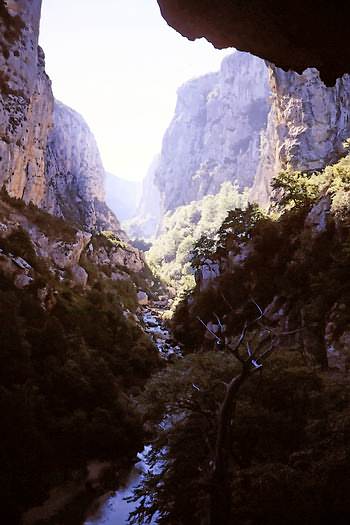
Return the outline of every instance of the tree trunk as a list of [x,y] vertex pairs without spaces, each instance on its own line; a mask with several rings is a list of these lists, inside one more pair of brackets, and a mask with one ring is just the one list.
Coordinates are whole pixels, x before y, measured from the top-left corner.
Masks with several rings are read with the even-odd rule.
[[238,391],[249,375],[250,364],[244,364],[241,372],[237,377],[233,378],[227,387],[226,395],[221,406],[218,418],[218,429],[215,452],[214,467],[210,496],[209,525],[230,525],[231,513],[231,477],[230,473],[231,453],[231,445],[230,441],[231,431],[231,423],[234,405]]

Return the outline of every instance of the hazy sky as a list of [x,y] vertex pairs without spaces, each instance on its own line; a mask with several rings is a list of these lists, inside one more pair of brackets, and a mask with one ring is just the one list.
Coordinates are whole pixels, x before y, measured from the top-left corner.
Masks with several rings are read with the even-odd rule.
[[54,93],[56,97],[82,114],[90,126],[98,142],[105,167],[109,171],[124,178],[136,179],[144,176],[152,158],[160,149],[162,136],[173,115],[176,99],[176,90],[182,83],[191,78],[218,69],[222,59],[229,51],[217,51],[205,40],[190,42],[168,26],[161,16],[156,0],[64,0],[43,0],[40,42],[46,54],[46,69],[52,80]]

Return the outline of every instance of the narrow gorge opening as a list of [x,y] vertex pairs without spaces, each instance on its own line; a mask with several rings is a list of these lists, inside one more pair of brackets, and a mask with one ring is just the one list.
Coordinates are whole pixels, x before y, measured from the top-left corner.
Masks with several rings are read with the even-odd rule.
[[[6,523],[28,525],[179,525],[349,524],[350,332],[349,230],[350,218],[350,83],[341,33],[348,8],[331,11],[321,7],[316,16],[306,3],[247,2],[152,1],[102,0],[98,6],[87,0],[5,0],[0,3],[0,161],[0,380],[2,513]],[[190,43],[164,21],[190,39],[204,36],[219,48],[234,45],[260,56],[233,49],[217,50],[203,39]],[[326,22],[330,27],[319,44],[313,40],[324,32]],[[311,16],[313,25],[305,35]]]

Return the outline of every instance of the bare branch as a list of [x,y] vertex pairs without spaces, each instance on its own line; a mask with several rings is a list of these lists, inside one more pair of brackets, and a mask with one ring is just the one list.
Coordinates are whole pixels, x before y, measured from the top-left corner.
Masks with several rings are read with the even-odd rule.
[[217,341],[221,343],[221,338],[220,338],[211,330],[208,327],[204,322],[204,321],[197,316],[197,319],[205,328]]
[[245,322],[243,329],[238,340],[234,346],[233,346],[229,344],[227,346],[228,348],[231,352],[240,362],[245,363],[244,359],[239,355],[239,349],[245,338],[248,326],[247,322]]
[[277,335],[282,336],[294,335],[294,334],[302,332],[306,328],[304,325],[304,327],[289,331],[285,332],[282,332]]
[[264,317],[264,313],[260,306],[259,306],[253,298],[251,298],[251,302],[256,306],[258,310],[260,315],[259,316],[256,320],[255,322],[263,318]]
[[231,310],[231,311],[235,311],[234,310],[232,306],[228,300],[227,299],[222,292],[220,294],[223,299],[227,305],[228,305]]
[[252,359],[251,362],[253,365],[255,369],[260,369],[264,366],[263,365],[262,363],[258,363],[258,361],[254,359]]
[[251,357],[252,355],[251,347],[250,346],[249,342],[246,343],[246,344],[248,356]]
[[271,341],[270,347],[259,357],[259,360],[263,360],[265,359],[273,352],[274,348],[274,341]]
[[216,313],[215,312],[213,313],[218,322],[219,326],[221,331],[223,331],[223,326],[220,320],[220,319]]
[[260,340],[256,348],[252,353],[252,359],[259,358],[258,353],[259,355],[259,353],[267,342],[270,340],[273,345],[273,340],[271,339],[271,335],[272,334],[268,333]]
[[259,326],[263,329],[270,332],[272,334],[276,337],[286,336],[293,335],[297,333],[299,333],[305,329],[305,327],[300,328],[289,331],[284,332],[280,332],[271,328],[260,322],[259,321]]

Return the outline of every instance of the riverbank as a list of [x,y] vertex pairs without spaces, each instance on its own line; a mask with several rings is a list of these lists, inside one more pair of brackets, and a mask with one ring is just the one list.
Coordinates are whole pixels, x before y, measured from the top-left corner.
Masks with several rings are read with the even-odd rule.
[[118,490],[114,493],[109,492],[98,498],[90,507],[87,513],[88,519],[84,521],[84,525],[122,525],[127,524],[129,515],[136,507],[136,503],[130,503],[124,499],[132,496],[134,490],[140,482],[143,473],[148,469],[141,452],[137,457],[141,460],[134,465],[123,482],[119,486]]
[[[147,462],[145,458],[148,447],[145,447],[144,451],[138,454],[139,462],[135,464],[131,470],[125,483],[121,484],[114,495],[106,494],[95,501],[88,513],[88,517],[83,525],[127,525],[129,513],[136,509],[137,503],[124,501],[124,499],[132,496],[134,490],[142,479],[142,474],[148,470]],[[169,306],[168,302],[155,301],[142,308],[141,315],[139,316],[145,332],[152,338],[162,358],[168,361],[181,358],[181,347],[177,344],[167,326],[164,319]],[[152,521],[150,525],[157,522]]]
[[131,458],[125,458],[124,462],[115,463],[95,461],[88,464],[87,469],[75,472],[72,478],[63,484],[54,488],[49,492],[49,496],[45,502],[41,505],[31,509],[24,514],[22,520],[22,525],[78,525],[84,523],[86,516],[86,509],[90,506],[91,502],[106,494],[113,494],[116,485],[122,484],[127,477],[133,463]]
[[[22,518],[22,525],[72,525],[107,524],[110,515],[113,525],[126,524],[128,516],[134,507],[124,501],[123,497],[132,495],[133,488],[137,485],[145,468],[143,461],[138,461],[134,456],[126,458],[123,462],[116,463],[95,461],[88,464],[85,469],[75,472],[72,478],[51,490],[47,499],[43,504],[27,511]],[[146,305],[140,306],[135,321],[152,340],[157,348],[160,355],[164,360],[171,360],[181,356],[181,348],[176,343],[167,327],[164,319],[169,306],[168,301],[164,299],[151,301]]]

